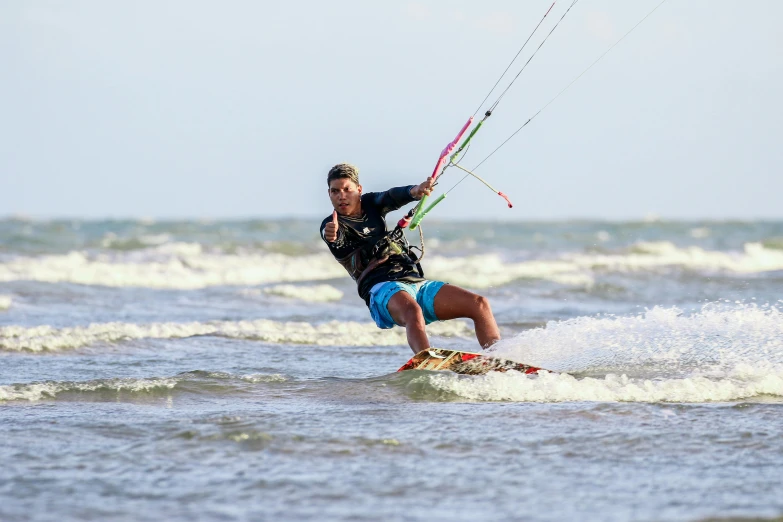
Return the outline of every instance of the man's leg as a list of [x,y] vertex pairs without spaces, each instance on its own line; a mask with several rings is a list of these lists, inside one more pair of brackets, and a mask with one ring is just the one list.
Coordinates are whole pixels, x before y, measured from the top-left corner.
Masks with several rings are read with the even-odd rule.
[[486,298],[453,285],[443,285],[434,298],[434,310],[438,320],[447,320],[459,318],[469,318],[473,320],[477,339],[482,348],[486,348],[500,340],[500,333],[491,310],[490,304]]
[[423,350],[429,348],[429,342],[426,334],[424,318],[420,307],[416,301],[411,295],[404,291],[399,291],[392,296],[388,303],[387,308],[391,316],[397,324],[406,328],[407,338],[409,345],[415,354]]

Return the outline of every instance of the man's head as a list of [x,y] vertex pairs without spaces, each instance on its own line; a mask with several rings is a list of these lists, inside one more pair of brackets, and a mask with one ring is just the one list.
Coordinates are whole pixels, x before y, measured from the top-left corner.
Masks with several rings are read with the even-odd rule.
[[331,168],[327,177],[327,181],[329,188],[329,196],[335,210],[342,215],[359,215],[361,212],[361,198],[362,188],[359,183],[358,174],[358,169],[353,165],[346,163],[340,163]]

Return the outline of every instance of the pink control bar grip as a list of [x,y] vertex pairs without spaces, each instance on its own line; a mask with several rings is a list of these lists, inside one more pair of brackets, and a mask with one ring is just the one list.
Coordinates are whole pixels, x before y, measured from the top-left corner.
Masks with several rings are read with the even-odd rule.
[[472,115],[460,131],[456,138],[446,146],[441,153],[441,154],[434,170],[431,177],[434,179],[436,179],[445,161],[446,157],[450,155],[458,143],[462,138],[473,121]]

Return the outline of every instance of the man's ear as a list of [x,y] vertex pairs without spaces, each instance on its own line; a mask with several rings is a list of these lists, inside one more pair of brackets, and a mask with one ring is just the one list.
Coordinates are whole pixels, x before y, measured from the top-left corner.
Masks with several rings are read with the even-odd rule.
[[359,195],[361,195],[362,191],[362,187],[361,185],[357,185],[357,187]]

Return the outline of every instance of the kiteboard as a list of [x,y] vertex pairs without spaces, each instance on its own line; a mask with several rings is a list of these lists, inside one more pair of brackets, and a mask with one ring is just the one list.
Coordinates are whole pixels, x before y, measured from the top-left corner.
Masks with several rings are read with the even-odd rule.
[[513,361],[494,357],[489,354],[485,354],[443,349],[431,348],[422,351],[413,356],[407,363],[400,368],[397,372],[413,370],[449,371],[461,374],[480,375],[493,371],[505,372],[511,370],[517,371],[526,374],[534,374],[542,369]]

